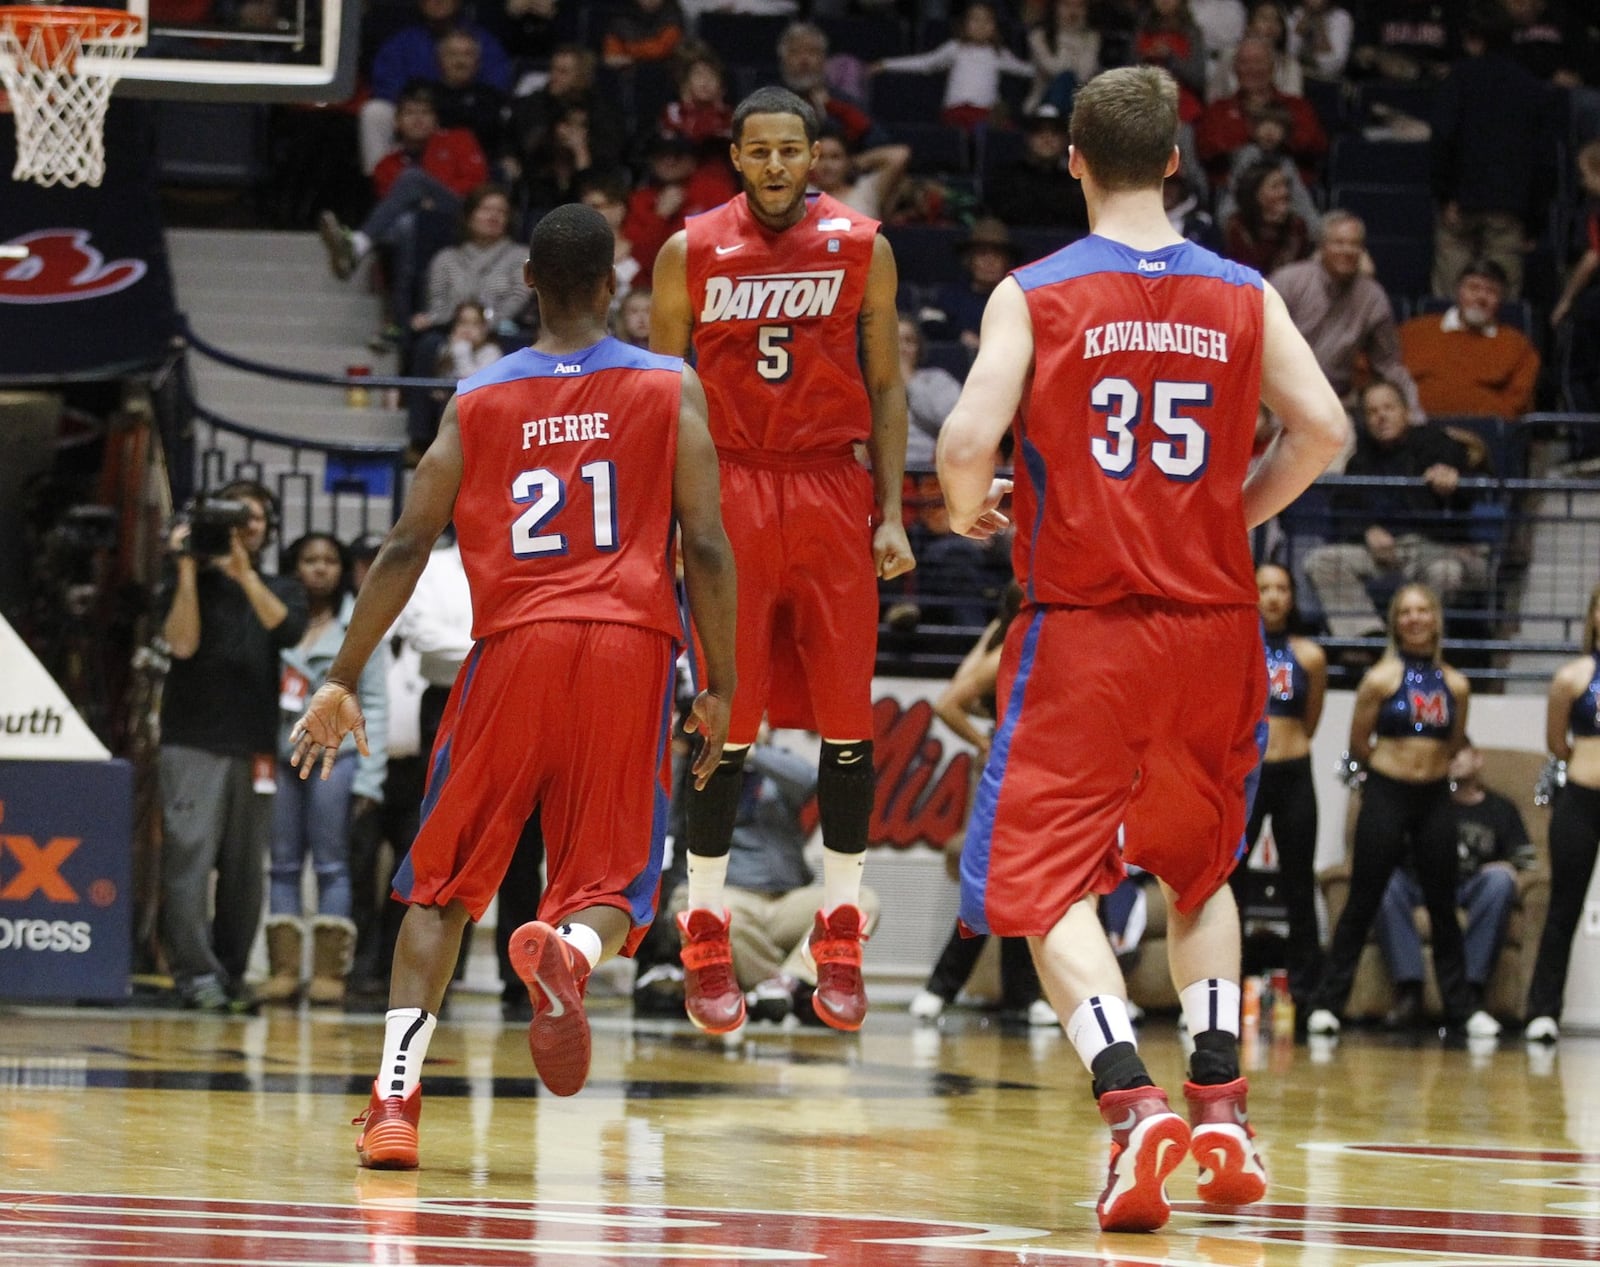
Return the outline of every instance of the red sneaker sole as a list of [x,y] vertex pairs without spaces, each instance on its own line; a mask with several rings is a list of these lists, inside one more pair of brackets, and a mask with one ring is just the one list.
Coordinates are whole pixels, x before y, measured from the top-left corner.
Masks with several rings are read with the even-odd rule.
[[1136,1137],[1143,1131],[1134,1148],[1134,1173],[1131,1185],[1113,1198],[1111,1204],[1098,1210],[1101,1230],[1111,1232],[1149,1232],[1163,1227],[1170,1217],[1170,1204],[1164,1193],[1164,1181],[1189,1153],[1189,1127],[1180,1116],[1172,1114],[1152,1119],[1135,1130]]
[[515,971],[528,988],[535,1015],[528,1029],[529,1051],[541,1080],[554,1095],[569,1096],[579,1092],[587,1080],[591,1059],[591,1038],[581,992],[573,976],[568,953],[555,929],[536,921],[518,928],[509,941],[508,954]]
[[1197,1128],[1189,1149],[1202,1170],[1197,1190],[1200,1200],[1206,1204],[1234,1206],[1251,1204],[1264,1198],[1267,1185],[1266,1177],[1253,1146],[1240,1128],[1215,1126]]
[[419,1164],[418,1131],[408,1123],[391,1121],[377,1124],[364,1133],[357,1145],[360,1164],[370,1169],[394,1169],[399,1170],[416,1169]]

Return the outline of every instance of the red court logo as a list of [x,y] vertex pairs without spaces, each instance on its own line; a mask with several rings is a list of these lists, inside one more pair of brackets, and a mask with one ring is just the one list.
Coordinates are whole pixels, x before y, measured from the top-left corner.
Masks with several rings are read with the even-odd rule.
[[0,303],[41,304],[99,298],[132,286],[144,277],[149,268],[144,260],[130,259],[106,262],[102,253],[89,244],[89,230],[56,228],[34,231],[11,239],[10,244],[28,248],[28,255],[22,260],[0,266]]

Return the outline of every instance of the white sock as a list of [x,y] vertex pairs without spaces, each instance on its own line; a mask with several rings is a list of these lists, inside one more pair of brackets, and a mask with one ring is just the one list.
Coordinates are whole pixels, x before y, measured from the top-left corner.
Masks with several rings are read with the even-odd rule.
[[597,931],[582,923],[567,923],[560,926],[557,931],[564,941],[587,960],[590,970],[598,965],[603,955],[603,942]]
[[843,853],[824,847],[823,851],[823,870],[824,894],[822,909],[824,916],[829,915],[840,905],[860,906],[860,893],[866,852]]
[[1115,1043],[1125,1042],[1138,1046],[1125,1001],[1115,995],[1095,995],[1087,999],[1074,1010],[1065,1027],[1066,1033],[1086,1068],[1091,1069],[1094,1058]]
[[1197,1035],[1208,1030],[1222,1030],[1238,1037],[1240,1033],[1240,1016],[1241,1004],[1240,987],[1237,982],[1218,978],[1208,978],[1191,983],[1179,992],[1182,1012],[1191,1035]]
[[437,1017],[416,1008],[391,1009],[386,1014],[383,1060],[376,1083],[380,1098],[407,1097],[419,1084],[427,1050],[437,1023]]
[[352,251],[358,261],[366,256],[372,250],[372,241],[365,233],[358,229],[351,232],[350,240]]
[[690,909],[708,909],[720,915],[724,909],[724,890],[729,858],[727,854],[717,857],[702,857],[691,852],[687,855],[688,903]]

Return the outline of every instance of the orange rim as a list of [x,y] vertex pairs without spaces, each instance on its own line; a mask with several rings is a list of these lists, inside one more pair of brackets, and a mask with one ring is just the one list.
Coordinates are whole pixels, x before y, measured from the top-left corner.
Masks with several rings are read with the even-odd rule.
[[[126,54],[129,43],[142,31],[143,23],[138,16],[120,10],[77,6],[0,5],[0,31],[8,31],[31,56],[32,62],[42,70],[52,68],[76,72],[76,51],[94,54]],[[36,31],[40,37],[35,45],[31,38]],[[77,46],[73,46],[72,36],[77,36]]]

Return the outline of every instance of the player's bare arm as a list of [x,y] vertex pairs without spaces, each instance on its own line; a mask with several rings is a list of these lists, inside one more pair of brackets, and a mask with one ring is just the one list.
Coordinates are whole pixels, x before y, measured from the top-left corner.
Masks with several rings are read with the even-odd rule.
[[438,434],[418,465],[401,516],[381,546],[358,596],[346,634],[326,680],[309,702],[307,710],[291,731],[291,762],[306,779],[320,756],[321,778],[328,778],[344,736],[353,732],[361,755],[368,755],[365,723],[356,695],[357,680],[368,659],[400,614],[412,594],[438,536],[451,519],[463,472],[456,402],[453,396],[444,411]]
[[873,418],[869,442],[878,515],[873,541],[874,567],[880,579],[889,579],[914,569],[915,562],[903,524],[902,497],[908,425],[908,404],[898,356],[897,269],[890,243],[880,234],[875,240],[859,322],[865,378]]
[[1286,508],[1321,474],[1349,441],[1349,424],[1344,409],[1276,290],[1265,282],[1262,375],[1262,400],[1282,423],[1282,430],[1244,483],[1243,502],[1248,527],[1255,528]]
[[952,531],[983,540],[1008,527],[1009,519],[997,508],[1012,488],[1012,481],[995,477],[999,446],[1019,406],[1033,360],[1033,333],[1025,296],[1015,280],[1009,276],[996,287],[985,308],[978,352],[956,405],[940,431],[935,459]]
[[727,733],[735,687],[736,572],[732,550],[721,520],[718,459],[708,430],[706,394],[694,369],[684,366],[673,490],[674,508],[681,530],[685,580],[694,625],[699,635],[706,668],[706,685],[694,702],[685,729],[701,734],[703,742],[692,768],[697,788],[702,788],[720,758]]
[[679,230],[670,237],[659,252],[653,269],[650,344],[651,350],[661,354],[684,357],[690,353],[693,317],[687,282],[687,237],[685,231]]

